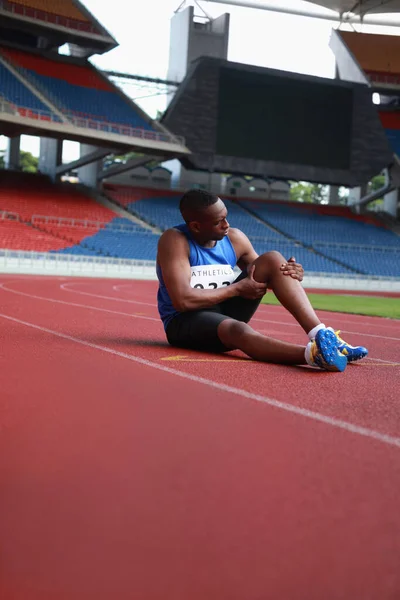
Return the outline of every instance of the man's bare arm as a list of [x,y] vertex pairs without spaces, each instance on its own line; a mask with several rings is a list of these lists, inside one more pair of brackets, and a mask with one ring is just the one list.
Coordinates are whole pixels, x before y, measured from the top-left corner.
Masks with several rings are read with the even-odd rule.
[[258,257],[258,255],[254,249],[250,241],[246,235],[240,230],[235,228],[231,228],[229,232],[229,237],[235,250],[237,258],[237,264],[241,270],[249,269],[249,268],[254,262]]
[[190,287],[191,271],[189,261],[189,253],[187,239],[179,232],[170,228],[162,235],[159,242],[157,259],[161,268],[164,281],[174,307],[181,312],[208,308],[235,296],[240,296],[252,298],[261,297],[265,291],[260,284],[250,277],[237,283],[215,289],[199,289]]

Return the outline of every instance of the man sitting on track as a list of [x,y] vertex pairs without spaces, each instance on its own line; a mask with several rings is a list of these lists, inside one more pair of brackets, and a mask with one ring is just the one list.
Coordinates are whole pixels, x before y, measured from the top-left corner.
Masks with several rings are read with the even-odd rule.
[[[330,371],[344,371],[348,362],[360,359],[368,354],[367,348],[351,346],[339,338],[332,328],[326,328],[317,317],[301,284],[304,272],[293,256],[287,261],[279,252],[271,251],[258,256],[246,235],[238,229],[230,228],[227,218],[227,209],[220,198],[205,191],[191,190],[184,194],[180,203],[180,210],[185,223],[164,232],[159,241],[157,261],[157,275],[159,280],[158,307],[168,341],[173,346],[211,352],[225,352],[239,348],[251,358],[272,363],[295,365],[308,365]],[[272,290],[280,302],[293,316],[308,335],[309,340],[306,347],[273,339],[255,331],[248,324],[268,288]],[[233,269],[236,265],[243,271],[236,279]]]

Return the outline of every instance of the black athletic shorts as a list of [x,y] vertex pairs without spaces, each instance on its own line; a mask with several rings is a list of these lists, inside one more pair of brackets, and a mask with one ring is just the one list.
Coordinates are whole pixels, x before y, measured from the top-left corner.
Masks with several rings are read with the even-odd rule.
[[[183,348],[209,352],[225,352],[230,350],[223,345],[219,338],[217,332],[219,324],[226,319],[231,318],[246,323],[250,321],[259,306],[261,299],[251,300],[240,297],[234,297],[209,308],[200,310],[183,312],[174,317],[168,324],[166,328],[167,341],[173,346]],[[239,281],[247,276],[247,271],[243,271],[235,281],[234,283]]]

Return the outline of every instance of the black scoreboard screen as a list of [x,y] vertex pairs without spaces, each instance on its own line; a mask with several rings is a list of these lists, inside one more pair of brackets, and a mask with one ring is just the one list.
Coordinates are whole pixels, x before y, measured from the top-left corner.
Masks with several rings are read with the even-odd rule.
[[339,88],[322,81],[307,81],[263,73],[240,71],[227,68],[220,68],[216,145],[216,154],[299,164],[337,169],[348,169],[350,165],[351,151],[353,92],[348,88]]

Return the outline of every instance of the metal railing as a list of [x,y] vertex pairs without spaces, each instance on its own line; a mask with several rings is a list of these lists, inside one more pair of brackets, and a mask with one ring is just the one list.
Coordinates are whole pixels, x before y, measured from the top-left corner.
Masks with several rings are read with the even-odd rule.
[[[140,274],[156,279],[156,262],[148,260],[128,259],[68,254],[53,252],[39,252],[19,250],[0,249],[0,267],[5,268],[9,272],[18,272],[24,268],[27,272],[33,272],[31,268],[35,267],[40,272],[46,271],[56,273],[63,269],[73,274],[78,272],[82,274],[93,273],[106,273],[110,275],[121,273],[140,278]],[[380,276],[340,273],[320,272],[307,272],[307,281],[315,281],[319,279],[327,282],[332,281],[332,289],[342,284],[353,285],[354,289],[369,289],[383,289],[400,291],[400,277]]]
[[379,252],[389,252],[400,253],[400,237],[399,240],[399,244],[391,246],[385,246],[361,244],[355,243],[340,242],[312,241],[312,247],[316,248],[318,245],[318,249],[326,248],[342,250],[348,249],[349,250],[358,250],[370,252],[372,251]]
[[20,221],[20,215],[17,213],[12,212],[8,211],[0,211],[0,221],[10,220],[11,221]]
[[0,113],[13,114],[23,118],[54,122],[62,126],[72,125],[79,128],[109,134],[114,134],[149,141],[184,145],[185,139],[181,136],[170,135],[162,132],[137,128],[129,126],[82,117],[77,116],[70,112],[61,111],[67,120],[63,122],[59,116],[50,111],[46,111],[19,105],[0,99]]
[[[136,232],[143,229],[140,225],[133,222],[130,224],[115,224],[111,222],[107,222],[95,220],[64,217],[33,215],[30,220],[33,226],[38,226],[53,227],[92,230],[106,229],[110,231],[123,232],[129,233]],[[144,233],[154,234],[149,230],[143,230]]]
[[7,101],[3,99],[0,99],[0,113],[5,113],[14,115],[19,117],[33,119],[41,121],[56,122],[62,126],[62,120],[55,114],[50,111],[45,111],[40,109],[24,107],[25,106],[19,106],[14,103]]
[[70,111],[62,111],[64,115],[70,123],[77,127],[94,130],[102,132],[127,136],[155,142],[161,142],[184,145],[185,141],[183,137],[165,133],[159,131],[137,128],[127,125],[123,125],[107,121],[101,121],[94,118],[86,117],[81,117]]
[[46,22],[50,24],[64,27],[80,31],[86,33],[101,35],[99,31],[88,21],[82,21],[68,17],[47,12],[43,10],[27,7],[19,4],[15,4],[6,0],[0,3],[0,8],[15,15],[31,18]]

